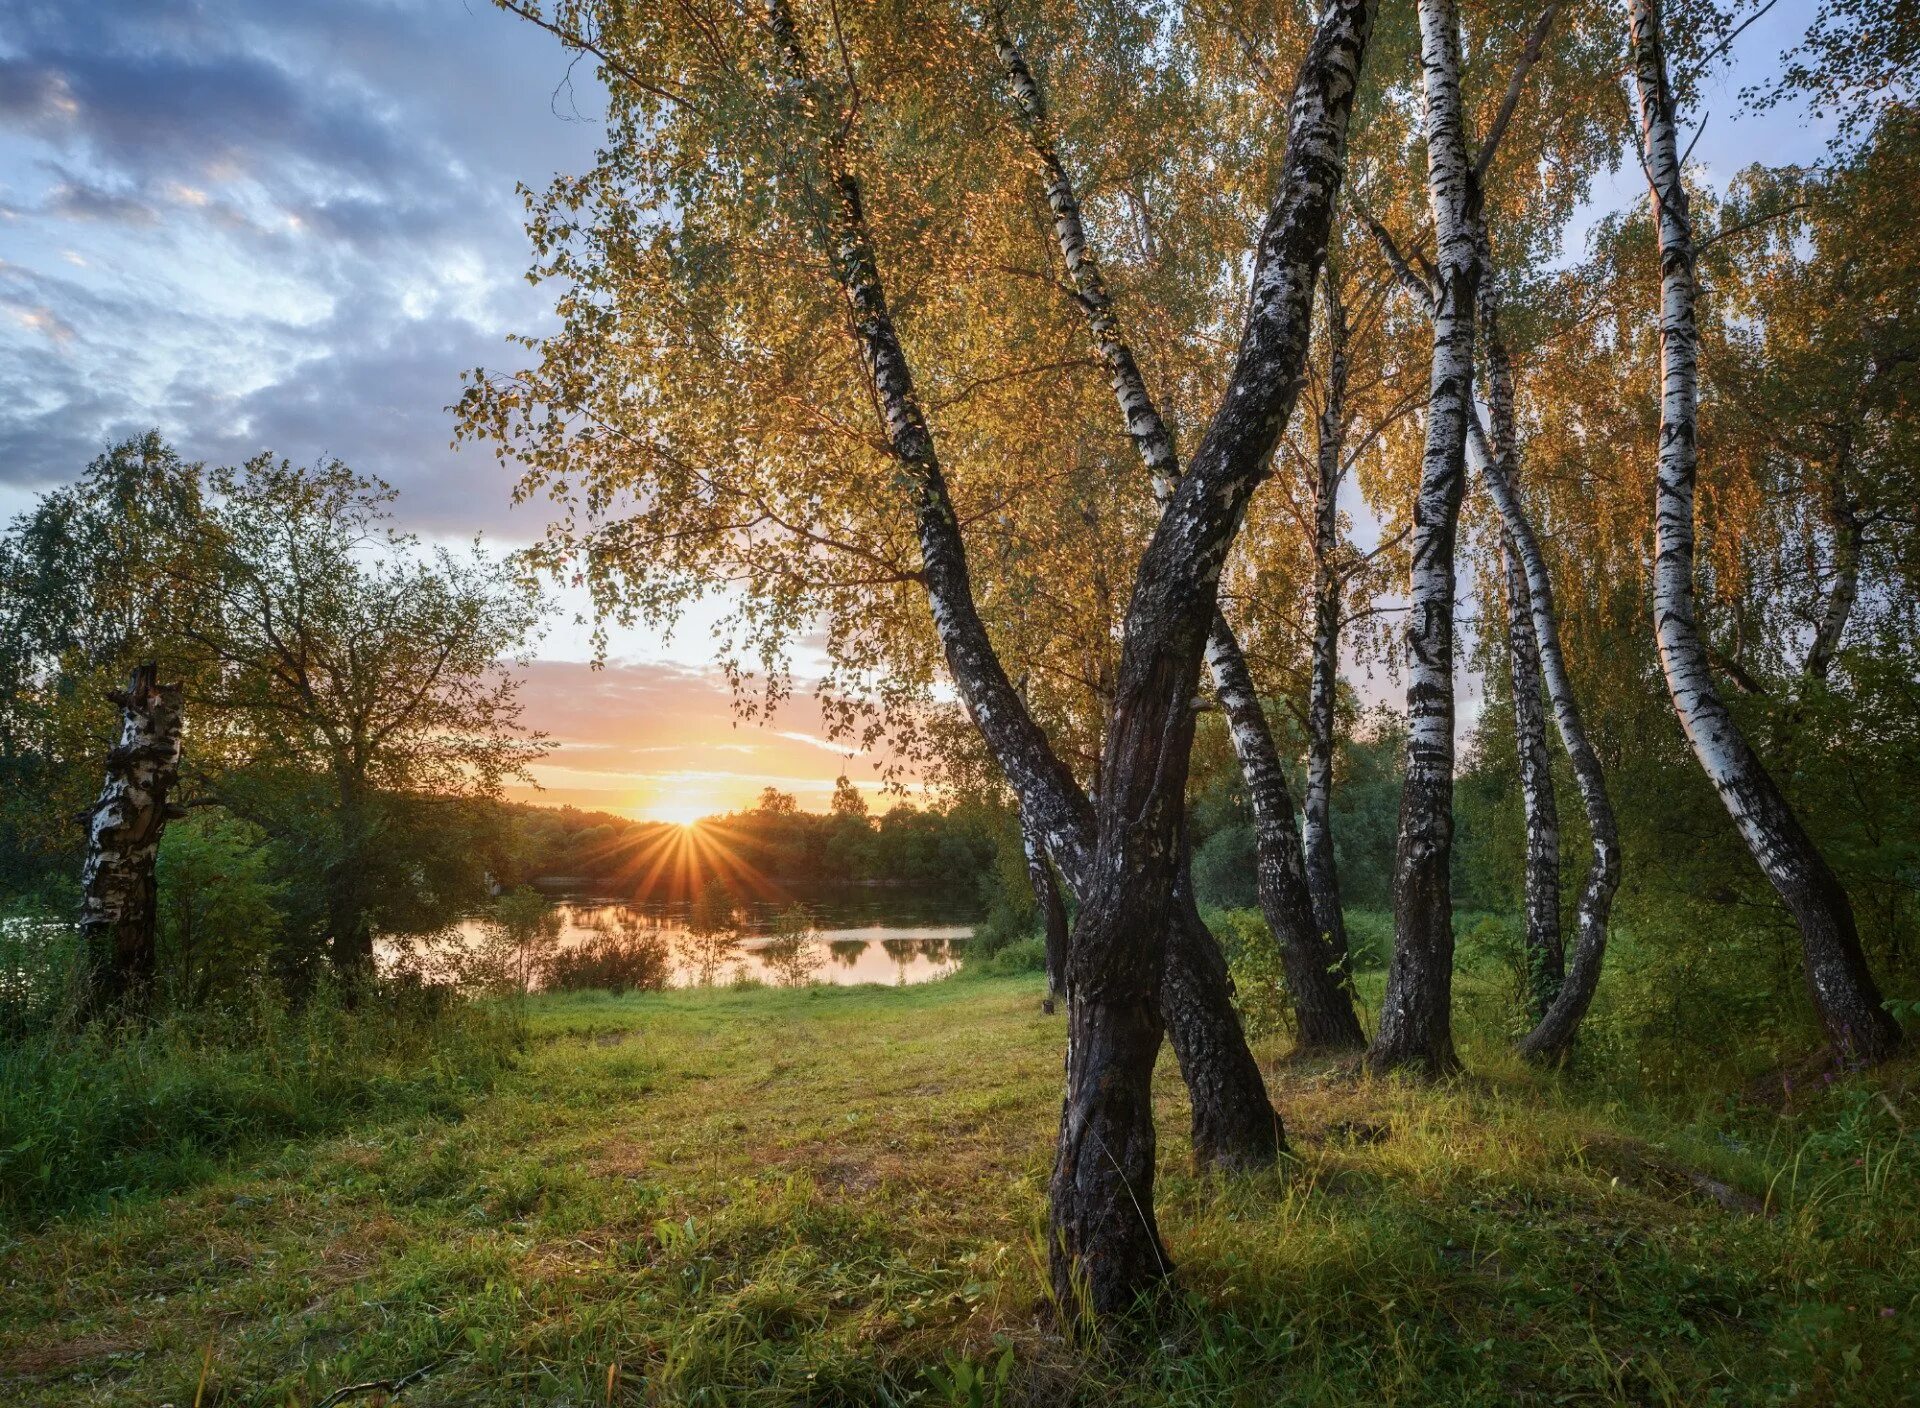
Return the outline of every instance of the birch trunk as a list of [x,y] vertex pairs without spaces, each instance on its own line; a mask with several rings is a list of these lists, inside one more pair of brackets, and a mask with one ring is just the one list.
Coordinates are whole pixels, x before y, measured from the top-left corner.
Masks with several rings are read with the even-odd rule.
[[[1294,1003],[1301,1048],[1315,1052],[1358,1050],[1365,1040],[1340,974],[1316,923],[1302,861],[1302,846],[1284,770],[1241,649],[1226,618],[1215,611],[1205,654],[1255,813],[1258,887],[1264,917],[1276,937]],[[1040,173],[1061,257],[1124,422],[1157,498],[1164,506],[1173,494],[1181,472],[1175,444],[1124,333],[1086,230],[1074,185],[1058,152],[1041,89],[1006,26],[1001,8],[996,4],[987,11],[988,28],[1029,150]]]
[[1360,1051],[1366,1040],[1342,977],[1343,950],[1333,948],[1317,923],[1283,765],[1242,654],[1223,615],[1216,614],[1206,657],[1254,808],[1258,892],[1264,916],[1276,937],[1296,1016],[1298,1049],[1305,1055]]
[[1524,901],[1530,1019],[1536,1024],[1545,1017],[1565,980],[1559,908],[1559,834],[1555,792],[1542,697],[1541,660],[1533,626],[1531,592],[1516,549],[1503,541],[1502,554],[1508,615],[1507,636],[1514,723],[1526,831]]
[[1044,936],[1047,995],[1042,1008],[1048,1015],[1054,1012],[1056,1001],[1063,995],[1068,936],[1068,916],[1053,869],[1036,829],[1028,823],[1022,811],[1022,840],[1028,874]]
[[1517,456],[1512,368],[1500,335],[1499,303],[1487,247],[1483,240],[1482,328],[1489,370],[1489,403],[1497,425],[1491,446],[1476,416],[1469,424],[1469,453],[1501,516],[1508,549],[1521,569],[1531,613],[1533,641],[1557,728],[1582,799],[1593,851],[1579,903],[1574,954],[1554,997],[1536,1017],[1535,1028],[1519,1043],[1522,1053],[1533,1060],[1554,1061],[1565,1056],[1596,992],[1608,937],[1612,899],[1618,885],[1620,860],[1617,827],[1603,769],[1587,735],[1561,647],[1552,583],[1538,539],[1515,484]]
[[[1144,1020],[1129,998],[1165,929],[1172,901],[1193,724],[1191,700],[1217,603],[1218,574],[1296,401],[1306,355],[1313,292],[1326,247],[1344,166],[1347,129],[1375,0],[1335,0],[1325,7],[1295,84],[1281,178],[1257,250],[1248,313],[1224,397],[1140,560],[1126,616],[1114,703],[1101,767],[1094,879],[1075,925],[1069,961],[1069,1081],[1052,1184],[1051,1266],[1056,1293],[1069,1304],[1083,1282],[1096,1312],[1122,1310],[1152,1285],[1137,1233],[1151,1189],[1151,1122],[1145,1120],[1148,1146],[1115,1148],[1108,1134],[1118,1111],[1146,1095],[1143,1074],[1118,1063],[1103,1069],[1101,1037]],[[1124,1242],[1115,1231],[1116,1219],[1131,1229]],[[1108,1259],[1109,1243],[1131,1260]]]
[[1330,280],[1326,302],[1330,361],[1324,401],[1316,429],[1316,507],[1314,537],[1314,610],[1307,720],[1308,752],[1302,827],[1304,862],[1316,927],[1345,981],[1350,977],[1350,950],[1344,920],[1331,818],[1335,745],[1336,710],[1344,581],[1334,560],[1339,548],[1337,496],[1344,470],[1345,396],[1348,375],[1344,311]]
[[1628,0],[1631,51],[1647,168],[1658,218],[1661,261],[1662,400],[1656,499],[1655,617],[1658,648],[1670,695],[1689,743],[1759,865],[1793,915],[1801,933],[1805,974],[1812,997],[1836,1056],[1870,1064],[1889,1058],[1903,1045],[1901,1029],[1885,1008],[1862,952],[1848,896],[1718,697],[1696,621],[1693,579],[1697,404],[1697,353],[1695,254],[1656,0]]
[[1822,616],[1803,669],[1808,678],[1825,683],[1857,600],[1861,554],[1864,541],[1864,525],[1847,483],[1851,444],[1850,432],[1842,432],[1849,437],[1843,442],[1829,484],[1830,508],[1834,523],[1834,575]]
[[1395,941],[1380,1018],[1366,1062],[1373,1071],[1408,1069],[1435,1076],[1458,1069],[1451,1033],[1451,982],[1454,944],[1451,922],[1450,868],[1453,832],[1454,700],[1452,677],[1455,537],[1463,489],[1466,428],[1471,406],[1477,253],[1473,235],[1479,216],[1479,195],[1465,139],[1460,88],[1459,27],[1454,0],[1419,0],[1430,209],[1436,233],[1438,285],[1434,296],[1432,361],[1422,477],[1414,514],[1408,643],[1408,739],[1394,883]]
[[143,1008],[150,1000],[156,969],[158,915],[155,864],[166,822],[181,813],[167,800],[177,781],[181,753],[182,693],[179,685],[158,685],[156,665],[143,663],[134,670],[126,690],[108,696],[123,710],[119,740],[108,756],[104,786],[88,817],[88,842],[81,880],[82,896],[79,926],[89,964],[91,1008],[100,1013]]

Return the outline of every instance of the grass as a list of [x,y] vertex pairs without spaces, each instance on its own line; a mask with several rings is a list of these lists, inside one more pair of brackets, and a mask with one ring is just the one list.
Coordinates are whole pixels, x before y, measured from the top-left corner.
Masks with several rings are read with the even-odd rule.
[[1040,1015],[1037,977],[968,976],[921,987],[548,996],[529,1003],[530,1054],[457,1118],[420,1111],[281,1146],[184,1192],[71,1219],[5,1244],[0,1307],[0,1396],[13,1405],[315,1405],[343,1386],[421,1373],[398,1400],[406,1405],[635,1404],[1806,1404],[1911,1402],[1920,1374],[1920,1184],[1912,1072],[1837,1085],[1791,1115],[1747,1110],[1661,1121],[1514,1067],[1491,1041],[1468,1053],[1477,1075],[1433,1090],[1276,1064],[1280,1044],[1261,1045],[1296,1156],[1279,1174],[1218,1182],[1189,1173],[1184,1095],[1169,1058],[1159,1074],[1160,1216],[1179,1277],[1156,1322],[1077,1348],[1055,1332],[1041,1273],[1045,1183],[1058,1108],[1063,1020]]

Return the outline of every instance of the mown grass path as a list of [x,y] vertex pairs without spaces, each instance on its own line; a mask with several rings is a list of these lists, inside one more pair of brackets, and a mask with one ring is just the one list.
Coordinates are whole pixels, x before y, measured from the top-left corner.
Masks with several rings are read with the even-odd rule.
[[[1161,1068],[1161,1218],[1180,1276],[1152,1326],[1082,1350],[1060,1338],[1039,1271],[1045,1180],[1059,1096],[1061,1019],[1041,1016],[1032,979],[959,980],[909,989],[823,989],[535,999],[528,1059],[460,1121],[395,1124],[283,1149],[193,1192],[54,1227],[6,1245],[0,1303],[0,1402],[24,1405],[315,1405],[342,1386],[421,1373],[397,1401],[410,1405],[970,1403],[1026,1404],[1897,1403],[1920,1399],[1920,1203],[1913,1138],[1855,1129],[1857,1144],[1736,1149],[1626,1124],[1518,1071],[1426,1090],[1272,1066],[1297,1158],[1280,1174],[1218,1185],[1188,1175],[1184,1101],[1169,1055]],[[1914,1099],[1871,1093],[1895,1118],[1919,1128]]]

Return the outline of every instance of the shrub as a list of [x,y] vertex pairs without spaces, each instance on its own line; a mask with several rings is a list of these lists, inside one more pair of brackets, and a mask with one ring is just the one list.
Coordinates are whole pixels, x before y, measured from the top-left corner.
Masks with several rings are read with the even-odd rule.
[[665,939],[653,933],[603,933],[577,945],[557,949],[544,958],[540,970],[542,985],[552,991],[605,990],[616,994],[628,991],[657,991],[668,987],[672,973],[672,954]]
[[977,953],[971,942],[962,948],[962,962],[966,971],[991,976],[1008,976],[1045,972],[1046,955],[1044,938],[1031,935]]
[[1235,989],[1234,1004],[1250,1039],[1291,1030],[1294,1018],[1276,941],[1260,910],[1242,908],[1210,912],[1205,918],[1226,957]]

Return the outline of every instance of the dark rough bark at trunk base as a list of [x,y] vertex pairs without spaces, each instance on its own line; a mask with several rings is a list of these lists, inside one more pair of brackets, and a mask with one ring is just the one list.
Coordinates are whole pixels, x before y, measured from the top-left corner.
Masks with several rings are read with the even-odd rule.
[[1239,1173],[1273,1166],[1285,1146],[1281,1117],[1273,1106],[1232,1004],[1232,983],[1223,954],[1199,915],[1192,893],[1190,875],[1184,871],[1173,896],[1160,1000],[1163,1019],[1191,1099],[1193,1156],[1196,1168]]
[[109,696],[123,708],[120,738],[109,754],[102,792],[87,817],[89,836],[82,876],[80,931],[89,962],[89,1004],[97,1013],[144,1005],[150,996],[156,968],[158,914],[155,863],[166,822],[181,813],[167,799],[178,778],[183,694],[179,685],[159,686],[154,664],[137,666],[125,692]]
[[1131,1311],[1172,1272],[1153,1212],[1155,1139],[1150,1083],[1162,1033],[1159,1016],[1150,999],[1101,1000],[1069,993],[1067,1087],[1050,1190],[1050,1276],[1060,1315],[1071,1322],[1085,1313],[1102,1318]]
[[[1454,947],[1452,930],[1449,869],[1451,848],[1450,823],[1410,844],[1408,827],[1403,823],[1395,889],[1395,943],[1375,1038],[1366,1055],[1366,1067],[1377,1074],[1400,1070],[1436,1077],[1454,1073],[1460,1066],[1451,1038],[1451,987]],[[1403,814],[1418,807],[1420,814],[1450,817],[1450,805],[1414,795],[1417,786],[1410,780],[1403,801]]]
[[1800,862],[1811,876],[1809,883],[1781,887],[1781,893],[1798,924],[1802,938],[1803,972],[1835,1056],[1846,1061],[1872,1065],[1890,1058],[1902,1048],[1905,1039],[1899,1024],[1883,1005],[1860,944],[1852,909],[1844,890],[1810,840],[1795,826],[1805,850]]

